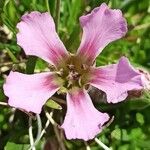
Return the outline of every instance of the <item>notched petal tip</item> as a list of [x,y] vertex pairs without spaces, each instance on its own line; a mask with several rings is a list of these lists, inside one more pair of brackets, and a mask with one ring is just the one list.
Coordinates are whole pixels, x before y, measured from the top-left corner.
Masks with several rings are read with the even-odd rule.
[[17,108],[23,109],[27,111],[28,112],[40,113],[42,108],[42,107],[48,99],[49,98],[59,89],[58,85],[54,84],[55,83],[54,78],[52,73],[43,73],[31,75],[27,75],[17,72],[12,72],[12,70],[7,78],[5,83],[3,87],[5,95],[9,98],[8,103],[11,106]]
[[42,13],[35,11],[30,13],[29,13],[22,16],[21,20],[17,25],[17,27],[19,31],[17,35],[17,44],[21,46],[24,50],[26,54],[27,55],[31,55],[39,57],[53,65],[57,66],[59,62],[60,61],[65,58],[68,57],[68,53],[65,47],[59,38],[55,30],[55,25],[53,19],[49,13],[45,12],[46,13]]
[[[126,66],[127,69],[128,67],[128,71],[133,72],[131,73],[135,76],[140,76],[141,78],[141,72],[140,74],[139,70],[135,69],[131,64],[127,57],[123,56],[119,59],[118,65],[120,65],[117,67],[121,68],[122,66]],[[141,83],[142,83],[142,82],[141,81]]]
[[127,31],[127,24],[126,20],[123,16],[121,10],[115,9],[111,9],[104,3],[99,7],[95,8],[90,14],[83,16],[80,17],[80,22],[83,29],[83,34],[81,43],[78,49],[77,55],[83,55],[85,60],[93,62],[94,60],[99,54],[103,49],[106,46],[111,42],[121,38],[121,37],[125,36],[125,35]]
[[79,19],[81,26],[85,26],[87,22],[88,24],[89,20],[91,20],[97,12],[101,9],[104,9],[109,7],[105,4],[107,3],[102,3],[100,7],[97,7],[92,10],[91,13],[81,16]]
[[122,57],[117,64],[115,64],[107,66],[97,68],[93,68],[90,84],[95,87],[105,92],[107,96],[107,102],[110,103],[117,103],[121,101],[125,100],[128,95],[128,91],[135,90],[140,90],[144,88],[142,80],[142,76],[140,72],[132,67],[129,61],[126,57]]
[[127,26],[127,22],[123,17],[123,19],[120,23],[120,30],[122,31],[123,35],[124,36],[125,36],[128,30]]
[[108,114],[99,112],[99,111],[95,109],[90,98],[88,94],[84,89],[84,91],[80,90],[81,91],[77,91],[74,93],[67,94],[67,111],[64,122],[62,126],[63,130],[64,128],[65,134],[67,139],[82,139],[86,141],[92,139],[99,133],[102,131],[102,126],[105,125],[103,124],[109,120],[109,118]]

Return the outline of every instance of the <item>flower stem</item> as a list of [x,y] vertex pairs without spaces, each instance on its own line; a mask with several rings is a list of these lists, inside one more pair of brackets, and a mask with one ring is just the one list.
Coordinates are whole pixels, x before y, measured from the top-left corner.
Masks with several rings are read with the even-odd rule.
[[14,54],[10,51],[12,50],[9,50],[7,47],[6,49],[9,56],[13,62],[14,63],[18,63],[18,61]]
[[[47,127],[49,126],[50,122],[48,119],[47,121],[44,128],[41,132],[36,139],[34,143],[29,149],[30,150],[34,147],[32,146],[36,146],[40,140],[46,132]],[[40,125],[40,123],[38,121],[38,128],[41,128],[39,127]],[[37,117],[37,119],[38,119],[38,118]],[[41,119],[40,118],[40,120],[41,120]],[[39,129],[39,130],[40,130],[41,129]]]
[[8,103],[2,102],[0,102],[0,105],[7,106],[8,106]]
[[59,131],[57,126],[53,126],[56,137],[61,149],[62,150],[66,150],[65,146],[62,139],[61,138]]
[[62,150],[66,150],[65,146],[59,132],[58,127],[59,129],[59,124],[56,123],[52,117],[53,115],[53,113],[49,114],[50,113],[46,112],[46,115],[50,122],[52,123],[56,137],[58,142],[61,149]]
[[[40,137],[42,129],[42,125],[40,115],[38,114],[36,114],[37,122],[38,127],[38,131],[36,139],[38,139]],[[36,141],[36,140],[35,139],[35,141]]]
[[87,142],[85,141],[84,140],[85,147],[86,145],[86,150],[91,150],[91,149]]
[[105,150],[112,150],[109,148],[97,138],[95,138],[95,142],[99,145]]
[[47,11],[50,13],[49,0],[45,0]]
[[55,18],[56,28],[56,32],[58,32],[59,21],[60,17],[60,8],[61,0],[56,0],[56,14]]
[[32,130],[32,119],[33,118],[29,117],[29,132],[30,144],[32,148],[32,150],[36,150],[34,144],[34,140]]
[[46,114],[45,112],[46,116],[53,126],[59,126],[54,120],[52,117],[53,116],[53,112],[50,113],[50,115],[47,111]]

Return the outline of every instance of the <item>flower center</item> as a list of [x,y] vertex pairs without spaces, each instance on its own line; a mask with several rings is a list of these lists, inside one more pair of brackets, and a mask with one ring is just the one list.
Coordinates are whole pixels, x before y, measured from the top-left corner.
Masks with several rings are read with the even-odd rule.
[[83,59],[82,61],[78,56],[72,55],[71,56],[57,67],[57,75],[61,78],[63,85],[62,87],[66,89],[67,90],[69,90],[73,88],[78,87],[80,88],[86,85],[86,83],[87,83],[90,72],[90,66],[87,65],[83,63]]

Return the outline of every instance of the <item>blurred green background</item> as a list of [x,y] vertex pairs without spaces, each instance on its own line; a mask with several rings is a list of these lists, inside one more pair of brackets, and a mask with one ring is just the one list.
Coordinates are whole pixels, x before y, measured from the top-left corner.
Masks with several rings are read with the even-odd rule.
[[[22,72],[32,73],[35,64],[35,71],[39,72],[45,69],[48,65],[40,59],[25,56],[24,52],[16,43],[16,34],[17,32],[16,25],[20,20],[21,17],[24,13],[36,10],[41,12],[50,11],[55,20],[58,18],[56,22],[58,25],[58,32],[61,39],[70,52],[75,52],[79,45],[81,39],[82,31],[79,24],[79,17],[84,14],[86,14],[94,8],[98,6],[103,2],[107,3],[112,8],[117,9],[121,9],[128,23],[128,32],[125,37],[108,45],[97,59],[97,66],[105,65],[110,63],[114,63],[123,55],[128,57],[132,64],[136,67],[148,70],[150,70],[150,1],[146,0],[109,0],[105,1],[99,0],[61,0],[60,11],[60,19],[57,15],[58,9],[56,5],[57,0],[0,0],[0,101],[7,102],[7,99],[4,95],[2,87],[6,76],[8,75],[10,70],[16,70]],[[115,150],[150,150],[150,98],[149,93],[142,92],[141,96],[132,95],[125,101],[121,103],[113,105],[110,105],[94,101],[95,107],[100,110],[107,111],[111,116],[115,116],[112,124],[108,127],[98,136],[107,146],[111,147]],[[28,127],[28,115],[18,110],[16,110],[0,105],[0,149],[13,150],[23,150],[28,149],[29,144]],[[54,134],[51,125],[42,139],[36,148],[40,150],[45,146],[45,150],[55,150],[59,149],[55,135]],[[75,140],[70,141],[64,140],[64,142],[66,149],[73,150],[84,150],[86,147],[83,141]],[[55,110],[54,112],[56,121],[60,123],[60,117],[64,118],[65,111]],[[90,146],[91,150],[102,150],[94,141],[87,142]],[[47,119],[46,118],[43,112],[41,115],[43,127]],[[36,136],[37,124],[36,126],[36,119],[33,123],[35,137]],[[47,108],[46,109],[51,110],[51,108]]]

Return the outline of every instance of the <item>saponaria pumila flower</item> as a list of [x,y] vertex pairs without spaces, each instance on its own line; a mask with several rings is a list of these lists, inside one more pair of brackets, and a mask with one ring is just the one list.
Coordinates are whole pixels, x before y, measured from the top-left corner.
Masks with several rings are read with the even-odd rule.
[[143,88],[141,78],[141,74],[131,66],[127,58],[126,57],[122,57],[117,64],[110,65],[96,68],[93,64],[96,58],[103,49],[111,42],[121,38],[127,33],[127,23],[120,10],[112,10],[104,3],[99,7],[95,8],[90,14],[80,17],[80,23],[83,30],[83,34],[81,42],[76,54],[70,54],[65,47],[59,38],[55,30],[55,25],[53,20],[49,13],[42,13],[35,11],[21,17],[21,21],[17,26],[19,32],[17,35],[17,42],[23,49],[27,55],[33,55],[41,58],[54,66],[54,70],[50,72],[46,72],[29,75],[11,71],[4,85],[4,92],[9,97],[8,104],[13,107],[23,109],[29,112],[40,114],[42,107],[51,96],[56,92],[62,89],[66,91],[67,111],[64,121],[61,127],[64,129],[67,139],[79,139],[88,140],[94,138],[97,134],[101,132],[103,126],[109,119],[109,114],[100,112],[95,108],[87,91],[87,87],[90,85],[99,89],[106,93],[108,103],[117,103],[124,100],[128,96],[127,92],[134,89],[138,90]]

